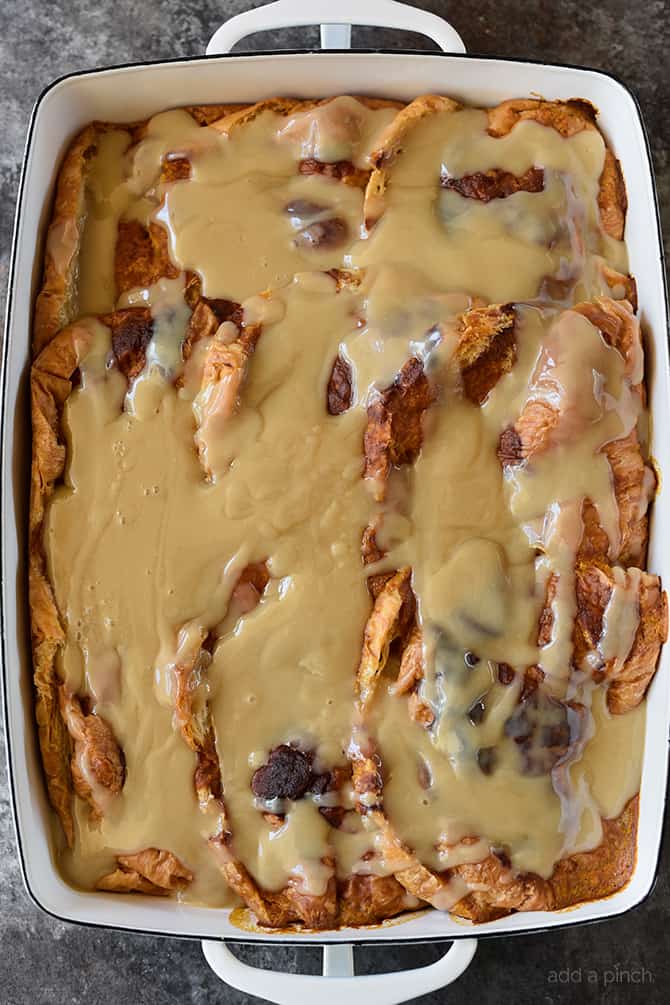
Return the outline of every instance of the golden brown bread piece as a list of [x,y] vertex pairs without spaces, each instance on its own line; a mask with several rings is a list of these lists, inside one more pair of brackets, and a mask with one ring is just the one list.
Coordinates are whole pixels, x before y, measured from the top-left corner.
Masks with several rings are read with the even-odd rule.
[[367,425],[364,437],[365,471],[364,476],[370,483],[374,497],[378,501],[383,501],[387,480],[392,467],[396,467],[413,462],[418,455],[422,440],[422,419],[425,411],[434,399],[434,393],[419,358],[411,357],[403,366],[391,387],[380,393],[369,403],[367,410]]
[[314,106],[315,102],[302,102],[292,98],[276,97],[277,98],[266,99],[251,105],[242,106],[208,123],[209,127],[222,134],[229,135],[234,131],[251,122],[264,113],[269,112],[279,116],[286,117],[294,111]]
[[338,925],[345,927],[375,924],[419,905],[417,900],[408,895],[407,891],[394,876],[354,875],[338,884]]
[[189,322],[182,348],[182,355],[185,361],[190,357],[194,345],[202,339],[208,338],[214,335],[221,324],[229,320],[240,330],[244,319],[241,305],[225,299],[208,299],[200,296],[194,306]]
[[59,172],[51,218],[47,235],[42,286],[36,301],[33,325],[33,351],[36,356],[58,332],[75,319],[77,312],[77,298],[78,254],[86,212],[86,183],[91,164],[95,156],[99,137],[111,127],[102,123],[93,123],[87,127],[72,141]]
[[208,444],[207,425],[213,418],[222,419],[230,417],[237,409],[242,386],[246,377],[249,360],[254,350],[262,329],[260,323],[244,328],[239,338],[232,342],[225,342],[213,336],[205,354],[202,373],[201,390],[194,403],[199,419],[195,437],[196,446],[204,469],[208,477],[212,477],[213,473],[207,458]]
[[61,433],[61,415],[64,404],[71,391],[71,378],[93,339],[92,327],[84,320],[69,326],[48,341],[33,364],[30,381],[33,440],[29,526],[29,591],[35,694],[35,708],[40,746],[50,800],[61,822],[69,845],[73,843],[72,784],[69,766],[71,743],[60,712],[60,681],[56,668],[57,653],[66,640],[48,575],[42,539],[42,526],[48,502],[65,468],[66,450]]
[[358,708],[361,715],[366,712],[373,698],[379,676],[383,671],[388,659],[390,646],[393,640],[401,635],[403,627],[403,608],[413,607],[413,597],[410,582],[411,570],[405,567],[389,579],[376,597],[372,611],[365,626],[362,653],[356,677],[356,691]]
[[462,386],[466,397],[474,404],[481,405],[502,375],[510,371],[516,360],[516,337],[515,332],[516,314],[513,304],[473,307],[459,317],[458,338],[455,356],[461,375]]
[[593,300],[576,304],[572,309],[586,318],[600,331],[606,343],[616,349],[625,360],[625,374],[635,387],[639,387],[641,379],[642,340],[639,322],[635,317],[630,303],[625,300],[616,300],[606,297],[601,297]]
[[196,121],[199,125],[204,126],[210,125],[214,122],[221,119],[246,107],[242,104],[209,104],[205,105],[186,106],[185,109]]
[[158,886],[136,871],[117,868],[112,872],[101,877],[95,882],[95,889],[103,892],[118,893],[138,893],[153,896],[161,896],[166,897],[170,895],[170,890]]
[[[368,421],[364,437],[365,475],[372,487],[375,500],[382,501],[385,495],[387,481],[391,468],[413,463],[418,455],[422,441],[422,422],[425,411],[435,399],[435,393],[419,359],[411,357],[404,365],[391,386],[376,396],[369,404],[367,410]],[[510,371],[516,359],[515,312],[513,305],[493,305],[486,307],[474,307],[459,317],[455,355],[465,396],[475,404],[482,404],[501,376]],[[347,386],[346,375],[334,369],[328,389],[329,410],[338,408]]]
[[111,330],[111,347],[118,367],[130,384],[143,370],[146,362],[146,350],[153,336],[154,326],[151,310],[145,307],[134,307],[121,309],[101,316],[100,320]]
[[591,851],[574,854],[558,862],[550,881],[554,899],[555,909],[561,909],[579,902],[593,900],[608,896],[625,886],[631,877],[635,866],[639,795],[629,801],[620,815],[613,819],[602,820],[603,838],[598,847]]
[[616,300],[625,300],[629,302],[634,312],[637,312],[638,305],[637,290],[637,286],[634,277],[628,274],[623,274],[603,262],[601,265],[601,272],[606,285],[609,290],[609,295]]
[[89,804],[92,823],[98,820],[104,815],[106,800],[119,794],[123,787],[125,779],[125,761],[123,752],[115,738],[110,725],[103,717],[88,709],[88,703],[66,689],[65,685],[60,686],[60,710],[73,743],[73,752],[70,764],[73,787],[78,796]]
[[[619,511],[620,540],[616,560],[625,565],[644,563],[647,537],[647,509],[655,484],[653,469],[646,464],[641,451],[637,431],[634,427],[628,434],[605,444],[603,450],[609,462]],[[642,350],[639,324],[627,302],[603,297],[590,302],[577,304],[572,310],[585,317],[600,331],[605,342],[620,353],[624,360],[624,372],[634,392],[642,396]],[[498,452],[503,467],[526,461],[551,448],[552,440],[559,435],[565,412],[545,400],[534,397],[531,385],[528,399],[514,425],[502,432]],[[590,536],[594,535],[597,516],[592,508],[588,515]]]
[[[642,700],[656,669],[661,646],[667,640],[668,628],[667,596],[661,589],[659,577],[633,569],[623,573],[623,587],[636,590],[639,621],[630,650],[622,654],[620,661],[614,659],[602,660],[594,673],[595,679],[608,681],[607,701],[610,711],[615,714],[623,714],[638,705]],[[602,634],[604,613],[615,583],[613,572],[605,562],[588,562],[581,560],[577,563],[575,584],[577,607],[574,635],[574,662],[581,667],[584,656],[590,652],[596,652]]]
[[117,239],[115,249],[115,279],[117,296],[137,288],[146,288],[157,282],[161,278],[176,278],[180,271],[171,262],[168,249],[168,235],[166,229],[158,223],[151,222],[147,227],[138,220],[121,220],[118,225]]
[[[656,480],[653,470],[642,457],[637,431],[633,429],[628,435],[605,445],[603,450],[609,462],[619,513],[620,539],[616,560],[625,565],[644,565],[646,553],[648,519],[647,508],[653,494]],[[545,402],[531,400],[525,407],[519,421],[501,433],[498,455],[503,466],[517,464],[531,457],[544,448],[559,419],[558,412]],[[597,512],[587,499],[585,537],[593,543],[590,549],[606,555],[610,542],[601,526]]]
[[208,702],[205,696],[206,672],[211,661],[210,641],[205,630],[201,628],[187,649],[180,643],[178,660],[174,668],[175,690],[174,694],[175,712],[175,721],[186,743],[196,753],[196,766],[194,770],[194,786],[201,808],[205,808],[212,799],[221,799],[222,789],[220,765],[216,747],[216,740]]
[[234,837],[228,832],[223,831],[210,839],[209,844],[226,881],[252,911],[261,925],[273,928],[288,928],[297,925],[310,929],[322,929],[373,924],[418,906],[418,902],[396,878],[390,875],[359,874],[337,881],[334,874],[335,861],[327,858],[322,864],[334,871],[327,883],[325,892],[320,895],[308,894],[301,890],[298,879],[291,879],[285,888],[279,891],[269,891],[261,889],[244,865],[235,858],[233,853]]
[[[220,765],[216,743],[216,737],[207,695],[206,684],[207,674],[216,637],[201,626],[195,631],[191,625],[185,627],[178,640],[178,653],[174,668],[175,689],[174,694],[175,721],[186,743],[196,755],[196,766],[194,770],[194,786],[201,808],[205,809],[212,800],[221,801],[223,794]],[[240,612],[248,612],[256,606],[270,578],[266,563],[258,562],[249,565],[243,570],[231,595],[230,607]]]
[[299,161],[299,174],[308,176],[316,174],[343,182],[345,184],[364,189],[369,179],[370,170],[358,168],[350,161],[345,160],[334,162],[321,162],[312,157]]
[[395,160],[402,152],[402,146],[406,136],[417,124],[429,115],[456,111],[461,107],[457,102],[447,97],[438,95],[425,95],[416,99],[402,109],[382,134],[377,148],[371,155],[370,159],[374,167],[366,189],[364,201],[364,222],[367,229],[371,229],[383,213],[385,193],[390,180],[390,170]]
[[163,849],[147,848],[137,853],[117,855],[117,870],[100,878],[96,883],[96,889],[104,891],[125,893],[134,892],[157,896],[166,896],[182,890],[192,882],[194,874],[172,853]]

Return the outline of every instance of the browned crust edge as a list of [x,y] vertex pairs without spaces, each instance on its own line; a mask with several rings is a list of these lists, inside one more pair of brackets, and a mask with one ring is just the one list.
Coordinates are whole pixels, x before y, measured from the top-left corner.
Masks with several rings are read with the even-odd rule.
[[[33,323],[33,351],[36,356],[58,332],[74,319],[75,307],[74,303],[78,253],[85,216],[85,192],[88,169],[97,149],[97,139],[110,127],[101,123],[92,123],[76,136],[67,151],[58,176],[51,217],[47,233],[42,286],[36,300]],[[64,251],[65,271],[62,271],[52,249],[57,243]]]
[[56,666],[56,659],[65,637],[49,576],[42,538],[47,505],[65,469],[66,451],[61,432],[62,410],[72,387],[71,378],[92,339],[92,332],[85,321],[67,327],[53,337],[38,356],[31,369],[30,385],[33,444],[29,514],[29,595],[35,695],[35,712],[40,746],[50,800],[61,822],[69,845],[73,844],[74,830],[72,814],[72,781],[70,771],[71,742],[59,708],[59,677]]

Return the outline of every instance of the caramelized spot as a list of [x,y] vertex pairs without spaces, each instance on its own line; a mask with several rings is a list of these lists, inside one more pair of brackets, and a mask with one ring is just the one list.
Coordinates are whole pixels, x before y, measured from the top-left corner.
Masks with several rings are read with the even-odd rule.
[[331,178],[362,188],[367,184],[370,171],[357,169],[352,162],[345,160],[328,163],[319,161],[313,158],[300,160],[299,167],[299,172],[303,175],[319,174]]
[[474,404],[481,405],[502,375],[510,371],[516,359],[515,312],[513,305],[508,305],[473,308],[461,316],[460,323],[459,339],[456,351],[456,359],[460,369],[464,395]]
[[159,224],[152,222],[148,228],[138,220],[121,220],[118,225],[116,245],[114,253],[114,267],[117,296],[133,288],[145,288],[155,283],[161,278],[176,278],[180,272],[171,262],[168,249],[168,235],[166,229]]
[[368,421],[364,439],[365,461],[365,477],[379,482],[378,498],[383,498],[384,491],[381,483],[385,482],[392,467],[415,462],[422,444],[422,416],[434,399],[434,393],[424,372],[422,363],[417,357],[411,357],[404,365],[390,388],[380,394],[367,408]]
[[147,347],[153,335],[153,322],[149,308],[126,308],[101,317],[101,321],[111,329],[112,348],[118,367],[130,383],[144,369]]
[[326,807],[319,807],[319,813],[326,819],[330,826],[336,829],[340,827],[341,824],[346,811],[344,807],[340,806]]
[[482,172],[476,172],[459,178],[441,177],[441,187],[445,189],[455,191],[464,197],[487,203],[494,199],[502,199],[521,191],[532,193],[542,192],[544,185],[544,173],[542,168],[532,167],[519,176],[505,170],[497,168]]
[[191,164],[187,157],[172,157],[164,160],[161,169],[161,181],[164,183],[172,183],[177,181],[190,179],[191,173]]
[[347,360],[338,354],[334,363],[327,389],[327,405],[328,413],[332,415],[340,415],[350,407],[352,394],[352,374],[350,365]]
[[500,437],[497,454],[500,461],[503,466],[520,463],[523,459],[523,447],[521,439],[518,433],[512,425],[503,431]]
[[498,664],[497,673],[499,683],[505,686],[511,685],[515,677],[515,671],[506,663],[503,662]]

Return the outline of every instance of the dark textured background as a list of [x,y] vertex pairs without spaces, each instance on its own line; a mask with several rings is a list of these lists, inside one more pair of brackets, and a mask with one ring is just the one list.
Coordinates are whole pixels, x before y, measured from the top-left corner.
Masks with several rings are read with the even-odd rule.
[[[29,110],[43,87],[55,77],[79,69],[137,60],[201,54],[212,32],[226,17],[257,4],[232,0],[0,0],[0,299],[4,295],[15,197]],[[252,1000],[222,985],[206,967],[197,942],[150,938],[95,931],[56,922],[34,907],[24,891],[17,861],[3,759],[0,788],[0,1001],[13,1005],[75,1005],[94,1002],[101,1005],[227,1002],[236,1005]],[[668,57],[670,46],[670,5],[662,0],[622,0],[594,4],[584,0],[523,0],[480,0],[461,4],[433,1],[413,4],[449,17],[471,51],[588,65],[614,72],[639,95],[651,140],[663,212],[666,243],[670,234],[670,111]],[[670,995],[670,886],[668,880],[670,841],[666,841],[656,887],[644,905],[620,920],[550,934],[482,942],[472,967],[456,985],[419,1000],[434,1002],[528,1005],[605,1002],[609,1005],[668,1002]],[[358,950],[358,971],[401,969],[434,961],[440,953],[439,946]],[[241,949],[245,959],[266,967],[318,971],[318,950]],[[361,28],[354,33],[354,45],[373,47],[431,47],[415,35]],[[300,29],[255,38],[246,48],[298,47],[317,44],[317,32]],[[582,975],[582,983],[557,984],[551,974],[568,968]],[[636,970],[644,983],[622,983]],[[587,971],[595,971],[599,982],[587,984]],[[612,981],[618,965],[621,981]]]

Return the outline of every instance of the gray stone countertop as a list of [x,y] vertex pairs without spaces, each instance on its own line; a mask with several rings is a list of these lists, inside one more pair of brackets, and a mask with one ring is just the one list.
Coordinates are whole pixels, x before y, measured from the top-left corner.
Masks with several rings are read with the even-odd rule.
[[[20,875],[3,757],[0,766],[0,1001],[13,1005],[123,1005],[241,1003],[254,1000],[223,985],[205,965],[198,942],[131,935],[73,926],[51,919],[28,899]],[[30,108],[46,83],[71,71],[123,62],[201,54],[212,32],[225,18],[256,5],[236,0],[4,0],[0,6],[0,296],[5,292],[14,205]],[[482,941],[473,965],[455,985],[416,1001],[537,1005],[579,1002],[629,1005],[667,1002],[670,997],[670,842],[666,840],[656,885],[645,903],[629,914],[605,923],[522,937]],[[589,2],[582,0],[524,0],[483,0],[465,5],[436,0],[413,4],[450,18],[470,51],[592,66],[612,72],[632,88],[640,100],[652,146],[666,238],[670,237],[670,111],[668,53],[670,46],[670,7],[664,0]],[[398,970],[435,961],[445,947],[365,948],[356,953],[358,972]],[[319,950],[276,948],[239,949],[245,961],[277,969],[319,972]],[[354,32],[354,46],[427,49],[432,45],[412,34],[363,29]],[[317,32],[300,29],[256,37],[246,49],[317,45]]]

